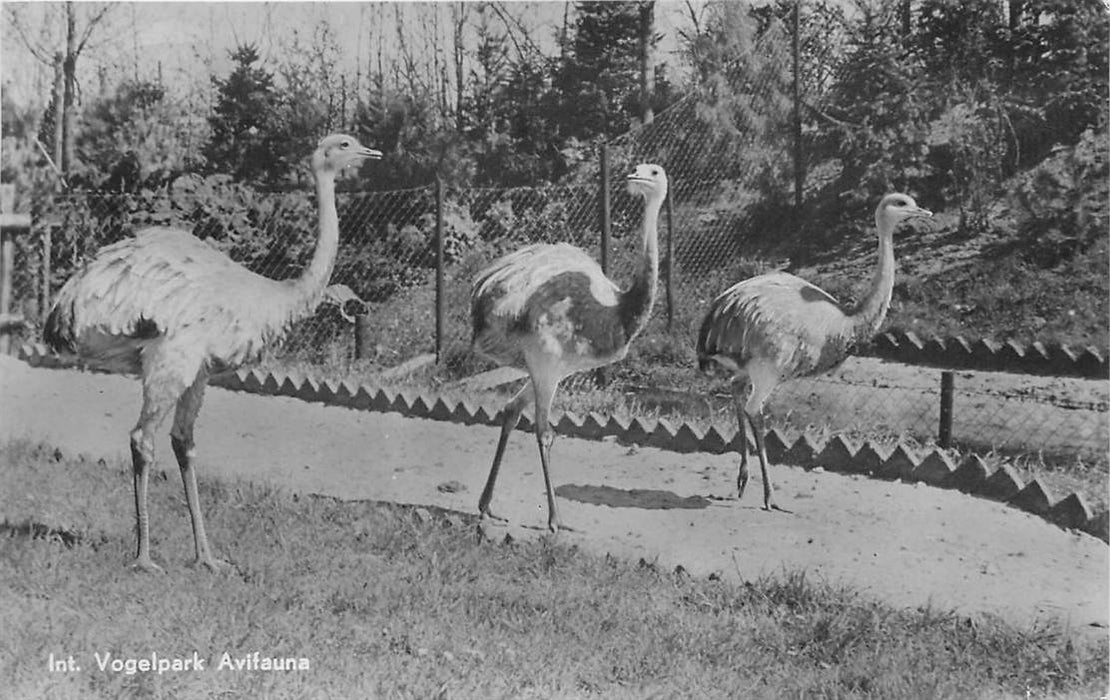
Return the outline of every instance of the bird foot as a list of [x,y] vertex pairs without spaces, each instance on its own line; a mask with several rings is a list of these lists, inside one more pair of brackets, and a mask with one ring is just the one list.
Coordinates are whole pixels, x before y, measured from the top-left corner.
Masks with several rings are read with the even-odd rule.
[[490,520],[503,523],[507,523],[508,519],[500,516],[496,514],[488,508],[480,512],[480,521],[490,521]]
[[476,529],[477,542],[480,544],[486,542],[494,542],[498,540],[493,533],[494,524],[490,518],[483,517],[479,519]]
[[508,519],[494,514],[488,507],[481,510],[476,531],[478,543],[491,542],[495,540],[490,531],[496,525],[507,525]]
[[210,556],[206,558],[198,557],[189,564],[189,568],[198,568],[202,566],[206,568],[213,573],[220,574],[228,572],[235,568],[233,564],[227,561]]
[[564,524],[560,521],[550,521],[548,525],[548,530],[551,534],[556,535],[561,531],[576,533],[580,531]]
[[788,510],[780,507],[773,502],[768,502],[764,504],[763,510],[770,512],[771,511],[776,511],[789,514],[793,514],[793,511]]
[[149,557],[138,557],[131,565],[131,569],[136,572],[154,574],[165,574],[165,570],[161,567],[153,562]]

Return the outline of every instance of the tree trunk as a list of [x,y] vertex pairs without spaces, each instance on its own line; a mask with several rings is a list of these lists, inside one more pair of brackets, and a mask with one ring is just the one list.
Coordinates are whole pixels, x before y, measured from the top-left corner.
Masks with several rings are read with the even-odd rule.
[[653,122],[653,110],[652,105],[654,89],[654,69],[651,63],[653,28],[654,0],[649,0],[641,3],[639,8],[640,28],[639,44],[640,56],[640,98],[642,123],[647,124]]
[[456,131],[461,134],[465,127],[464,115],[464,63],[466,54],[464,40],[464,33],[466,17],[465,6],[462,2],[456,2],[454,13],[454,49],[453,56],[454,62],[456,97],[455,112]]
[[1025,0],[1009,0],[1009,10],[1008,25],[1011,31],[1017,29],[1020,24],[1025,5]]
[[61,52],[56,52],[54,62],[55,73],[53,95],[53,137],[52,152],[55,166],[60,167],[63,155],[64,125],[64,114],[65,94],[64,90],[65,80],[63,68],[64,56]]
[[800,40],[801,25],[800,20],[800,8],[801,0],[795,0],[792,15],[792,74],[793,131],[794,210],[796,227],[800,226],[805,178],[802,145],[801,99],[801,73]]
[[61,167],[64,175],[68,178],[74,164],[74,158],[76,134],[76,65],[78,53],[77,44],[78,40],[76,28],[76,10],[71,2],[66,2],[66,53],[63,61],[64,79],[64,105],[63,114],[64,124],[63,147]]

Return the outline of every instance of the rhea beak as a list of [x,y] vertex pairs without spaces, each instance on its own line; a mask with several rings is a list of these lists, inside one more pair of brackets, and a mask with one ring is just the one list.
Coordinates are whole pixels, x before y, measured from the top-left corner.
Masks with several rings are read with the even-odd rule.
[[358,156],[362,158],[376,160],[381,159],[383,155],[380,151],[366,147],[362,147],[358,152]]
[[934,215],[931,211],[918,207],[916,207],[911,211],[910,216],[913,218],[930,218]]

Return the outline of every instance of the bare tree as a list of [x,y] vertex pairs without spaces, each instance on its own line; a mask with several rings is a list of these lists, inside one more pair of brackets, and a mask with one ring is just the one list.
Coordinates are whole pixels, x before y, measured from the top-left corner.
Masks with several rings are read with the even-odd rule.
[[64,53],[59,51],[54,54],[54,65],[55,73],[53,93],[54,120],[53,129],[53,154],[54,164],[62,163],[62,155],[64,135],[64,121],[61,114],[63,108],[65,95],[64,89],[65,81],[65,74],[63,69],[64,59]]
[[464,130],[464,110],[465,76],[464,65],[468,53],[465,44],[465,29],[469,15],[467,3],[460,1],[453,4],[453,64],[455,76],[455,117],[456,131],[460,133]]
[[653,122],[653,113],[652,102],[654,91],[654,67],[652,63],[652,51],[654,35],[654,0],[647,0],[639,4],[639,17],[640,21],[639,44],[640,98],[642,123],[647,124]]
[[[46,6],[46,23],[39,25],[41,31],[33,32],[29,29],[33,22],[24,14],[30,7],[23,4],[6,4],[4,9],[10,22],[21,42],[36,59],[46,66],[55,67],[61,44],[65,50],[61,55],[62,87],[62,104],[55,104],[55,119],[62,122],[60,163],[63,173],[69,174],[73,166],[76,137],[76,114],[79,91],[77,79],[77,66],[79,57],[89,46],[94,33],[101,27],[113,8],[112,3],[79,3],[67,2],[60,6]],[[59,146],[54,143],[55,153]]]
[[511,13],[504,2],[491,2],[489,5],[504,25],[507,33],[518,53],[518,59],[530,59],[544,54],[532,38],[531,33],[518,16]]

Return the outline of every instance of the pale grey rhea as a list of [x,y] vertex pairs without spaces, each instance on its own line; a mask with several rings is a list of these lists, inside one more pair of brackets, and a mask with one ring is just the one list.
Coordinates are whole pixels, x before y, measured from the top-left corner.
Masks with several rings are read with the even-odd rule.
[[895,193],[884,196],[874,213],[878,239],[878,260],[868,293],[855,308],[847,309],[822,290],[800,278],[784,272],[775,272],[746,279],[727,289],[712,301],[699,330],[697,350],[700,369],[722,368],[732,375],[732,390],[739,430],[740,465],[737,480],[738,498],[742,496],[748,481],[748,447],[745,422],[752,430],[762,475],[765,510],[783,510],[776,505],[767,469],[763,406],[777,385],[786,380],[823,373],[838,367],[859,345],[868,341],[880,328],[891,302],[895,271],[893,232],[900,222],[933,216],[906,194]]
[[662,166],[641,163],[626,179],[628,190],[644,199],[640,259],[630,286],[623,290],[606,276],[599,265],[584,251],[568,244],[534,244],[496,260],[475,277],[471,298],[474,351],[500,364],[525,369],[529,380],[507,403],[502,412],[500,436],[486,483],[478,502],[481,520],[498,519],[489,508],[507,440],[527,403],[532,399],[535,409],[535,429],[547,498],[549,531],[568,529],[560,522],[550,472],[550,450],[554,435],[548,418],[559,382],[569,374],[616,362],[626,355],[628,348],[649,319],[654,302],[658,271],[657,229],[659,212],[667,194],[667,177]]
[[101,249],[60,291],[45,326],[44,339],[58,352],[79,354],[95,367],[140,375],[142,390],[140,418],[130,435],[138,553],[132,565],[138,570],[161,573],[150,552],[147,494],[150,470],[154,459],[154,434],[171,411],[175,411],[170,435],[183,483],[194,536],[195,562],[216,571],[229,565],[213,556],[205,530],[196,484],[194,426],[210,374],[254,361],[268,344],[283,336],[291,322],[311,314],[320,303],[333,300],[337,289],[327,287],[338,249],[339,226],[335,198],[335,178],[347,166],[382,156],[350,136],[336,134],[321,139],[311,159],[317,197],[319,234],[311,260],[299,278],[276,281],[251,272],[187,231],[155,227]]

